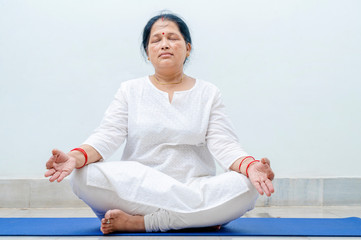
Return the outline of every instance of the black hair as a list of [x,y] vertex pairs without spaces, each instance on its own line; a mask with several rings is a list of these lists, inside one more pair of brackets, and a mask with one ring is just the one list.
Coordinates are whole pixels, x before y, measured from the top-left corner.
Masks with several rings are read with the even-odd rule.
[[143,51],[146,57],[147,53],[147,50],[150,37],[150,34],[153,24],[160,19],[171,21],[175,23],[178,27],[187,45],[188,43],[192,44],[192,42],[189,29],[186,23],[178,16],[172,13],[163,12],[153,17],[149,20],[144,28],[142,36],[142,44],[141,49],[142,47],[142,53]]

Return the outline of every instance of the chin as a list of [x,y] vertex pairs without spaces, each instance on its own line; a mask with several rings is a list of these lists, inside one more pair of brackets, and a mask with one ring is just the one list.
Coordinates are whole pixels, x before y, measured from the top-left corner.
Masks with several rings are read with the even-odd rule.
[[167,67],[176,66],[177,64],[170,60],[166,59],[167,60],[163,60],[158,63],[158,66],[161,67]]

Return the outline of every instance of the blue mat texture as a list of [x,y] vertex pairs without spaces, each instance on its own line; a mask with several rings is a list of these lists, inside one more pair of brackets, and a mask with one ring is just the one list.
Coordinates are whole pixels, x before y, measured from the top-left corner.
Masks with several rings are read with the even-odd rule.
[[[240,218],[225,225],[218,231],[207,231],[204,229],[190,229],[178,231],[149,233],[118,233],[109,235],[128,236],[337,236],[354,237],[361,236],[361,218],[352,217],[350,218]],[[97,218],[0,218],[0,236],[96,236],[103,235],[99,229],[101,224]]]

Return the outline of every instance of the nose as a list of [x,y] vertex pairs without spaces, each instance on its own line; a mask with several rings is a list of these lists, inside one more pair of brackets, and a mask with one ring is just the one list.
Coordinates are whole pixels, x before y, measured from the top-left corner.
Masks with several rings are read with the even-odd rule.
[[161,45],[162,50],[167,49],[169,49],[169,44],[168,40],[164,37],[163,37]]

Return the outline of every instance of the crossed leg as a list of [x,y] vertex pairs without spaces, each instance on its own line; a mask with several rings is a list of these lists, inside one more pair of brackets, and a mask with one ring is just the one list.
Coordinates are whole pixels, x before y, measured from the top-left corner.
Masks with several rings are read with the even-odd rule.
[[86,168],[73,172],[72,181],[73,192],[91,208],[101,221],[101,231],[105,234],[116,232],[150,232],[174,230],[188,228],[194,228],[214,226],[219,226],[238,218],[254,207],[258,194],[254,187],[249,182],[249,191],[245,192],[230,200],[220,205],[204,210],[195,212],[183,213],[167,210],[128,201],[122,199],[114,192],[106,189],[90,186],[86,184],[87,174]]

